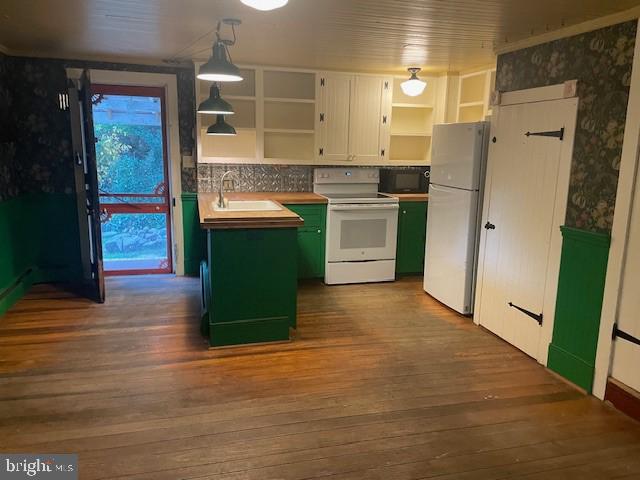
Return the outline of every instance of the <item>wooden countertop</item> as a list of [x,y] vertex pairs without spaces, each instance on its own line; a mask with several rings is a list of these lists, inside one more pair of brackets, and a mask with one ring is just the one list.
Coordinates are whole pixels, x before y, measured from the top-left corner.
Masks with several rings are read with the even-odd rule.
[[406,201],[421,202],[428,201],[429,197],[428,193],[397,193],[393,194],[387,194],[399,199],[401,201]]
[[303,226],[304,222],[298,215],[285,207],[286,204],[319,204],[328,202],[325,198],[310,192],[225,192],[225,198],[235,200],[270,200],[280,205],[283,210],[275,211],[216,211],[213,207],[218,198],[218,193],[198,193],[198,204],[201,228],[210,229],[270,228],[282,228]]

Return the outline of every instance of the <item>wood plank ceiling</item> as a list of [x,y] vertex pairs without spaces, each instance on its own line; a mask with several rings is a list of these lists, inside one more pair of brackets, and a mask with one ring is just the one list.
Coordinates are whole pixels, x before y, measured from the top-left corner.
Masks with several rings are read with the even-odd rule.
[[459,71],[489,64],[494,61],[493,50],[495,46],[627,9],[640,4],[640,0],[356,0],[291,0],[287,7],[271,12],[260,12],[245,6],[238,0],[70,0],[61,3],[48,0],[3,0],[0,6],[0,44],[16,54],[72,58],[141,61],[155,63],[168,59],[206,58],[214,35],[213,30],[218,18],[235,17],[242,20],[238,42],[232,51],[235,62],[368,71],[400,71],[412,64],[433,71]]

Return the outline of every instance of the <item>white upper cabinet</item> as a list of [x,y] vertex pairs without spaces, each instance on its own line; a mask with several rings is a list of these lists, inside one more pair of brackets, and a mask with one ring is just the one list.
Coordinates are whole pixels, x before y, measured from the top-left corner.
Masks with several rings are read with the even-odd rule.
[[364,75],[353,75],[329,73],[319,74],[318,87],[319,110],[317,127],[318,151],[318,159],[325,162],[350,161],[360,164],[375,163],[385,159],[388,154],[392,83],[392,78]]
[[350,108],[350,101],[353,79],[353,75],[335,74],[320,74],[317,79],[318,87],[319,112],[317,116],[317,124],[316,128],[318,144],[317,152],[318,158],[327,161],[346,161],[350,159],[349,142]]

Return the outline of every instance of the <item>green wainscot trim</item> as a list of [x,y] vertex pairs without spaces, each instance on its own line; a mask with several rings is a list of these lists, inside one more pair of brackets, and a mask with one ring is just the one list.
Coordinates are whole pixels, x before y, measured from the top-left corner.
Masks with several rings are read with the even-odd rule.
[[208,230],[208,245],[210,302],[208,307],[209,321],[209,340],[211,346],[217,346],[289,340],[289,329],[296,328],[297,288],[297,228],[274,228],[264,229]]
[[553,338],[549,348],[548,367],[590,393],[592,389],[596,354],[610,242],[609,235],[562,226],[563,241],[554,324]]
[[0,315],[5,312],[28,291],[32,284],[47,282],[75,282],[82,279],[82,271],[80,255],[79,232],[77,221],[76,198],[73,194],[38,192],[19,196],[0,203],[0,291]]
[[198,208],[198,200],[197,193],[183,193],[181,196],[182,203],[183,223],[184,249],[183,256],[184,274],[187,276],[198,276],[200,262],[207,257],[207,248],[206,231],[200,228],[200,224]]

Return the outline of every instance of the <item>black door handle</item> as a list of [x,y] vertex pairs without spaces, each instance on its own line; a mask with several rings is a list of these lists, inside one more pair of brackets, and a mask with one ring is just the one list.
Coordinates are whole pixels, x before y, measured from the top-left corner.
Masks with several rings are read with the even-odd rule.
[[485,229],[490,230],[495,230],[495,225],[489,222],[487,222],[484,227]]

